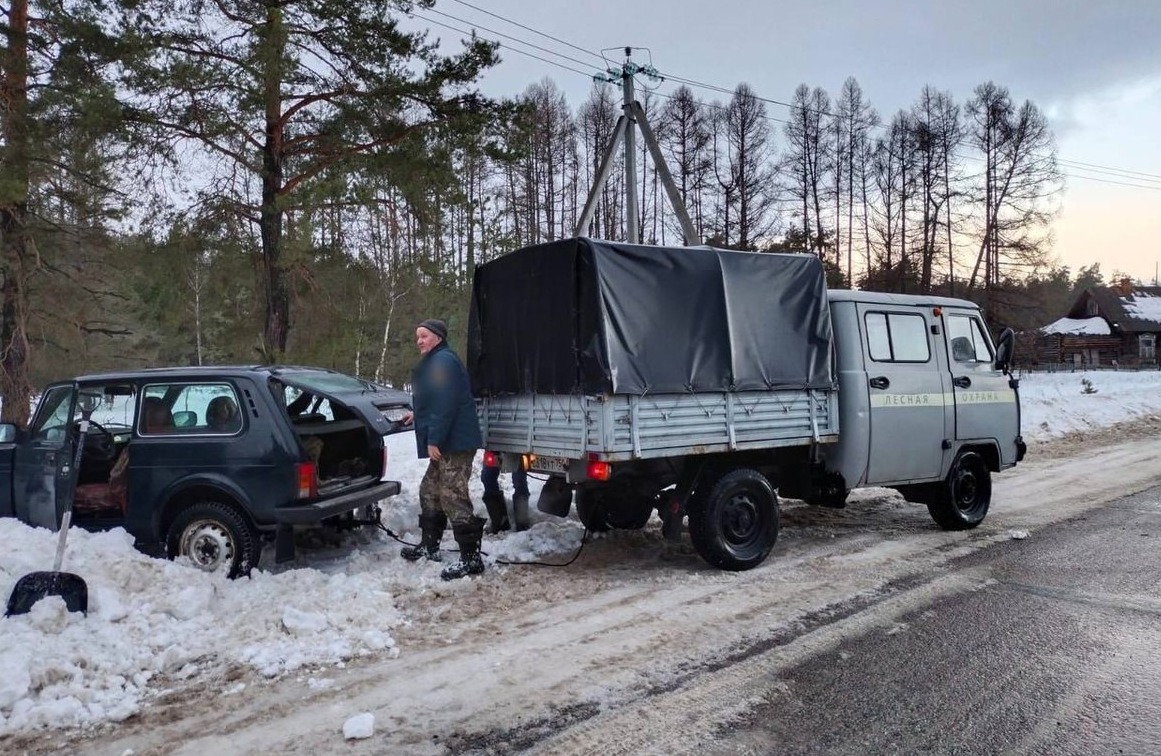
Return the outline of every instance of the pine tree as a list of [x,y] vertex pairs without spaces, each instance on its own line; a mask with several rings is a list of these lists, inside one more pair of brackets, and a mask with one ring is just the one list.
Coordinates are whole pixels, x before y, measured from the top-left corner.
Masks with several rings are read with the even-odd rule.
[[289,215],[310,205],[310,192],[328,170],[341,164],[354,172],[365,166],[358,161],[380,153],[405,152],[411,162],[430,153],[432,130],[484,123],[491,105],[471,88],[484,69],[496,63],[496,45],[472,38],[458,55],[442,56],[425,33],[405,31],[396,16],[415,7],[430,8],[435,0],[370,0],[360,3],[340,3],[329,0],[120,0],[122,28],[148,51],[132,61],[123,84],[131,93],[135,120],[150,127],[157,147],[168,146],[172,158],[203,177],[202,195],[229,199],[237,213],[256,227],[265,313],[260,352],[271,362],[284,356],[291,327],[291,291],[286,254]]

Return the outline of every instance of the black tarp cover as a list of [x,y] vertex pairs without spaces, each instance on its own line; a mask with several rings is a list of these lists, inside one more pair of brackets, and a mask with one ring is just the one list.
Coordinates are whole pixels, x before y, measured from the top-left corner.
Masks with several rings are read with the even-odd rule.
[[522,393],[555,394],[636,394],[699,391],[746,391],[788,387],[829,388],[833,383],[831,360],[832,331],[822,264],[812,255],[738,252],[701,247],[660,247],[575,238],[526,247],[480,266],[475,273],[469,321],[468,363],[476,396]]

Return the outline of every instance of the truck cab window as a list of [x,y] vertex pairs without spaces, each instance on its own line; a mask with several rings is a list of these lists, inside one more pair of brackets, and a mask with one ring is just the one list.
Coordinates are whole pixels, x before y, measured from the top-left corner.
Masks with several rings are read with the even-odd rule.
[[950,348],[952,361],[961,364],[991,363],[992,359],[991,345],[979,320],[971,316],[949,315],[946,320],[947,335]]
[[922,315],[913,314],[873,312],[865,315],[865,320],[868,343],[868,354],[874,362],[927,362],[930,358],[930,350],[925,319]]

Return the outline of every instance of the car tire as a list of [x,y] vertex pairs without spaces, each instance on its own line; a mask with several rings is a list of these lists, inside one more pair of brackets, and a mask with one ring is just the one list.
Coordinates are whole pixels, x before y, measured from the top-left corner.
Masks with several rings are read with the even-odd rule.
[[733,470],[722,477],[704,494],[697,493],[687,507],[690,537],[695,550],[708,563],[719,568],[734,571],[748,570],[761,564],[773,548],[779,531],[779,518],[777,496],[769,480],[756,470],[743,468]]
[[260,549],[259,538],[246,517],[229,505],[216,501],[205,501],[186,507],[176,517],[167,534],[167,551],[170,558],[186,557],[200,569],[212,572],[225,570],[229,578],[245,577],[257,565]]
[[992,489],[990,471],[985,460],[978,452],[962,449],[953,462],[947,477],[937,493],[927,503],[930,515],[942,529],[954,531],[972,529],[979,525],[988,514]]

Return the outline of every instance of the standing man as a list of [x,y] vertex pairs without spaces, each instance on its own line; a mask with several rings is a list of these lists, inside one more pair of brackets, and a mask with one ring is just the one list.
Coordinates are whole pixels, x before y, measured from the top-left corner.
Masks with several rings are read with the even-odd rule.
[[468,480],[476,452],[483,444],[468,375],[461,361],[446,343],[448,331],[446,323],[438,319],[426,319],[416,327],[416,342],[422,357],[412,372],[413,413],[404,422],[414,421],[418,458],[429,458],[430,462],[419,488],[421,545],[401,549],[401,556],[411,562],[424,558],[434,561],[442,561],[439,549],[444,530],[449,520],[460,551],[460,560],[442,570],[441,577],[446,580],[483,573],[484,565],[479,552],[485,519],[475,517],[468,491]]
[[[484,488],[483,501],[489,517],[488,532],[494,534],[511,529],[508,516],[506,499],[499,483],[501,467],[484,465],[481,471],[481,479]],[[529,529],[529,492],[526,472],[519,468],[511,473],[514,490],[512,500],[516,531],[523,531]]]

